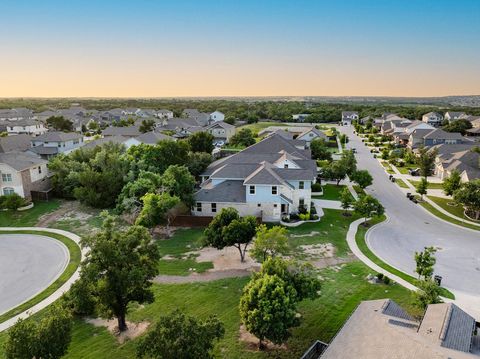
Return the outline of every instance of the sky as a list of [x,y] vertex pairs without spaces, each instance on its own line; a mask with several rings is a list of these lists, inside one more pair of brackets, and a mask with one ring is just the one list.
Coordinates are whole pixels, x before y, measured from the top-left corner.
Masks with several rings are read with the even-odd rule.
[[43,1],[0,0],[0,97],[150,97],[227,96],[435,96],[480,94],[480,0],[263,0],[82,0]]

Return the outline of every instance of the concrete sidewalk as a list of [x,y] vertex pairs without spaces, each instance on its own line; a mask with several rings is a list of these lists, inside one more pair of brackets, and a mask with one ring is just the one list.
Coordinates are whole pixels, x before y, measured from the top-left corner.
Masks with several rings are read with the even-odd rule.
[[[4,331],[12,326],[20,319],[25,319],[45,308],[61,297],[64,293],[68,291],[74,282],[80,278],[80,265],[72,276],[58,289],[48,297],[25,311],[1,323],[0,324],[0,332]],[[63,230],[57,229],[38,227],[1,227],[0,231],[17,231],[21,230],[36,231],[48,232],[62,235],[72,240],[80,246],[80,242],[81,238],[77,235]],[[86,249],[81,250],[81,261],[85,260]]]

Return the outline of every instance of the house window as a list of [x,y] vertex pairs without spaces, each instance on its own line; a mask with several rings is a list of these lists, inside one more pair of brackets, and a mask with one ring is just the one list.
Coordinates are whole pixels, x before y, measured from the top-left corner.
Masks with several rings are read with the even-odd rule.
[[277,186],[272,186],[272,195],[277,195],[278,191],[278,190]]
[[14,193],[14,189],[9,187],[5,188],[3,190],[4,195],[9,195]]
[[201,212],[202,210],[202,204],[201,202],[197,202],[196,204],[196,208],[197,212]]
[[254,193],[255,195],[255,186],[249,186],[249,193],[253,195]]
[[303,207],[305,205],[304,201],[305,202],[304,198],[300,198],[299,201],[299,207]]
[[278,205],[276,204],[274,204],[274,208],[277,208]]
[[41,174],[42,173],[42,169],[40,165],[38,168],[38,173]]
[[284,165],[284,168],[288,169],[289,167],[289,166],[286,162]]
[[8,173],[8,174],[3,173],[2,176],[2,181],[5,182],[12,182],[12,175]]
[[261,203],[259,203],[258,202],[257,207],[261,207]]
[[217,204],[215,203],[211,203],[211,210],[213,213],[217,212]]
[[304,181],[300,181],[299,184],[299,189],[304,189]]

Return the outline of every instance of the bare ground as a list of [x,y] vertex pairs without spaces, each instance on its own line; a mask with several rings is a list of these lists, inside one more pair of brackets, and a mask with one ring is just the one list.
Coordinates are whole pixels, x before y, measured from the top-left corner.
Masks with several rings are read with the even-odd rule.
[[[259,339],[254,335],[247,331],[244,325],[241,325],[239,331],[239,340],[246,343],[249,351],[260,351],[258,347]],[[274,344],[267,340],[263,341],[265,347],[262,351],[282,350],[286,350],[287,348],[286,344],[278,345]]]
[[127,322],[128,329],[123,332],[119,332],[116,319],[107,320],[99,318],[86,318],[85,321],[97,327],[105,327],[110,333],[114,335],[119,343],[122,344],[127,341],[135,338],[139,336],[145,332],[149,328],[150,323],[145,321],[138,323]]

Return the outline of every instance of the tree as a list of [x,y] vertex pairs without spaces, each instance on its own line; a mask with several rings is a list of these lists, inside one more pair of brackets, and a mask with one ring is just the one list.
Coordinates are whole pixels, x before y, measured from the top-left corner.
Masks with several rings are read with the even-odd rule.
[[161,186],[161,176],[155,173],[145,171],[141,171],[137,179],[126,183],[117,199],[117,205],[116,209],[120,212],[128,211],[132,213],[142,207],[142,203],[141,198],[148,193],[155,193]]
[[228,246],[235,246],[239,251],[242,263],[243,262],[247,246],[254,236],[256,228],[256,218],[252,216],[240,217],[237,210],[233,208],[223,208],[220,213],[216,215],[205,230],[205,245],[211,246],[218,249],[222,249]]
[[461,186],[461,176],[459,171],[455,169],[451,172],[450,176],[445,179],[443,183],[443,190],[446,195],[452,196],[454,192],[460,188]]
[[455,132],[460,133],[465,136],[467,130],[472,128],[472,123],[469,121],[465,119],[459,119],[443,127],[443,130],[449,132]]
[[91,294],[95,301],[98,311],[106,318],[116,317],[118,322],[118,330],[123,331],[127,330],[126,318],[129,302],[148,303],[153,301],[153,294],[151,290],[152,280],[158,273],[159,252],[157,246],[145,227],[135,225],[123,230],[116,225],[115,218],[103,212],[104,220],[102,230],[95,234],[87,237],[82,242],[82,246],[89,249],[86,259],[81,264],[81,280],[92,288]]
[[345,178],[347,174],[347,168],[345,163],[339,160],[340,161],[334,161],[329,164],[324,168],[323,173],[323,177],[324,177],[331,180],[335,180],[337,186],[339,185],[341,180],[345,179]]
[[47,118],[46,122],[48,126],[58,131],[69,132],[73,130],[73,124],[71,120],[66,119],[62,116],[52,116],[48,118]]
[[419,183],[417,184],[416,189],[417,193],[419,193],[420,194],[422,199],[423,199],[423,195],[426,195],[427,193],[428,186],[428,182],[425,177],[422,177]]
[[420,279],[426,280],[431,279],[434,271],[434,267],[436,260],[434,254],[437,250],[433,247],[425,247],[423,252],[415,252],[415,256],[416,268],[415,272],[417,273]]
[[172,209],[180,203],[180,199],[176,196],[172,196],[167,192],[159,194],[155,193],[146,193],[141,199],[143,203],[143,207],[139,215],[136,220],[135,224],[149,228],[152,228],[165,221],[167,222],[167,229],[170,224],[170,219],[169,214]]
[[373,178],[370,173],[366,170],[358,170],[353,173],[353,174],[351,179],[355,182],[363,189],[364,189],[369,186],[373,183]]
[[188,142],[190,146],[190,150],[193,152],[202,152],[206,153],[211,154],[214,148],[213,142],[214,140],[214,136],[208,132],[203,131],[197,132],[193,134],[188,138]]
[[420,289],[414,293],[415,304],[423,310],[425,310],[429,304],[435,304],[444,302],[440,299],[441,289],[435,281],[431,279],[424,280],[420,280],[416,282],[416,286]]
[[348,214],[347,210],[349,209],[354,201],[354,199],[349,190],[346,186],[342,191],[340,195],[341,205],[344,210],[344,215]]
[[214,316],[210,316],[207,320],[201,321],[194,317],[188,316],[178,310],[169,315],[161,317],[158,323],[141,339],[137,346],[137,357],[142,358],[146,356],[150,358],[161,359],[177,358],[178,359],[208,359],[213,358],[212,352],[214,342],[220,339],[224,336],[225,332],[224,325]]
[[247,128],[244,128],[239,131],[234,135],[230,138],[230,144],[236,146],[236,145],[240,146],[244,146],[247,147],[252,145],[255,144],[255,140],[253,134],[251,130]]
[[164,190],[168,192],[170,195],[178,197],[183,202],[189,207],[193,205],[194,199],[193,194],[195,183],[195,178],[193,177],[185,166],[175,165],[170,165],[166,170],[161,177],[161,184]]
[[428,149],[424,147],[420,147],[422,148],[419,148],[419,154],[416,159],[417,160],[417,164],[420,169],[420,172],[421,176],[425,177],[425,178],[430,175],[433,171],[435,164],[435,159],[437,155],[438,151],[436,149],[432,150],[428,150]]
[[329,150],[327,142],[323,139],[318,138],[311,141],[310,147],[312,155],[312,158],[318,160],[326,160],[330,161],[332,160],[332,156],[330,151]]
[[155,121],[151,119],[146,119],[142,120],[141,124],[139,127],[139,131],[143,133],[153,131],[155,125]]
[[453,199],[457,202],[462,204],[466,209],[473,217],[474,219],[479,220],[480,218],[480,179],[476,179],[462,184],[459,189],[456,190],[453,195]]
[[257,228],[255,240],[251,252],[252,256],[263,263],[268,257],[274,257],[280,254],[283,255],[287,254],[289,249],[287,233],[286,228],[279,226],[274,226],[269,229],[266,225],[262,224]]
[[249,283],[245,286],[240,302],[240,313],[241,319],[247,330],[256,336],[259,340],[259,348],[263,350],[263,341],[267,339],[277,344],[283,343],[290,335],[290,328],[298,325],[300,321],[296,312],[296,304],[305,299],[313,299],[319,296],[320,283],[315,273],[305,266],[287,262],[278,258],[269,258],[263,263],[261,271],[254,274]]
[[356,160],[355,155],[352,150],[344,150],[342,154],[340,161],[346,169],[346,174],[350,176],[352,176],[354,172],[355,174],[357,161]]
[[190,173],[196,178],[204,172],[208,166],[212,161],[212,157],[209,153],[199,152],[190,152],[188,155],[188,160],[186,165]]
[[384,213],[384,208],[378,200],[370,195],[365,195],[360,197],[360,199],[354,203],[354,211],[361,215],[364,219],[364,225],[368,224],[367,223],[367,218],[371,217],[374,215],[379,216]]
[[72,321],[71,314],[64,308],[57,304],[53,304],[48,310],[45,316],[37,322],[31,319],[24,320],[20,318],[13,327],[8,332],[8,337],[4,347],[6,359],[23,359],[42,358],[57,359],[62,357],[67,353],[68,347],[71,341]]

